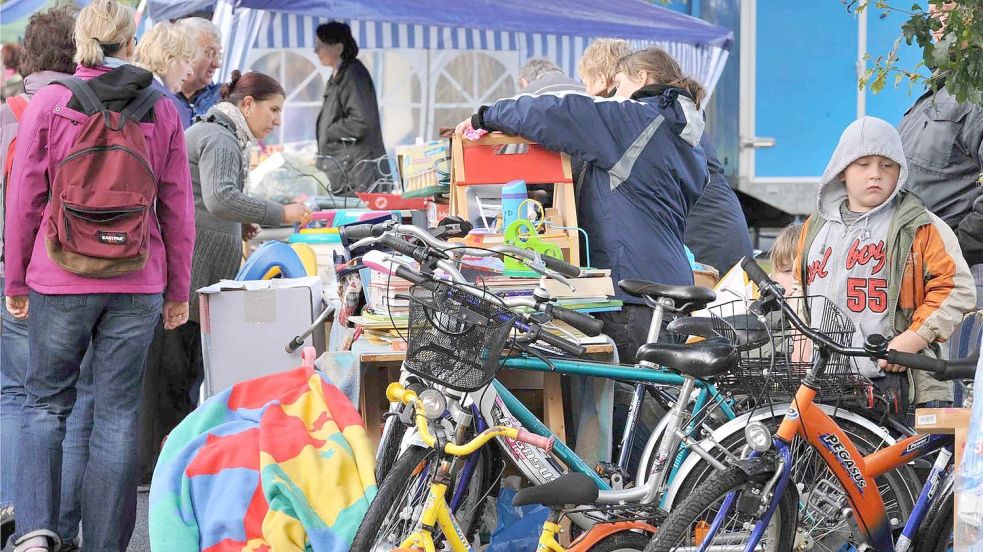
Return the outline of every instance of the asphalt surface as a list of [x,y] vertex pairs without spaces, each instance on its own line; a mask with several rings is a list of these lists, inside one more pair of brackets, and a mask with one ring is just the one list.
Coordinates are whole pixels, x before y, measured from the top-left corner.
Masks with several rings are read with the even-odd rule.
[[[150,552],[151,550],[149,539],[148,524],[148,493],[138,493],[138,506],[136,524],[127,552]],[[12,544],[8,543],[7,547],[3,548],[3,552],[12,552],[13,548]]]

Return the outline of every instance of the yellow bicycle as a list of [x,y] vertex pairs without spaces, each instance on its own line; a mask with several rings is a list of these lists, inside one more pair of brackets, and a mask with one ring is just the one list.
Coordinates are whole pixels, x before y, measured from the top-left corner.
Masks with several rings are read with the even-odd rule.
[[[590,504],[597,499],[598,489],[592,479],[582,474],[567,474],[550,483],[523,490],[515,498],[516,505],[531,504],[544,504],[552,509],[543,527],[539,540],[538,552],[608,552],[618,550],[640,550],[648,542],[655,530],[652,526],[638,521],[621,521],[600,524],[576,540],[569,549],[563,547],[556,538],[561,532],[560,519],[564,505]],[[440,459],[426,491],[427,495],[414,530],[395,550],[402,552],[437,552],[433,534],[439,528],[449,549],[454,552],[471,552],[472,548],[448,505],[445,497],[452,480],[452,460],[445,457]],[[463,457],[474,453],[492,439],[502,437],[530,444],[548,452],[552,447],[554,439],[534,434],[523,429],[501,426],[489,427],[464,444],[440,443],[428,426],[444,412],[442,403],[421,400],[417,393],[398,383],[391,383],[385,392],[390,401],[414,404],[415,425],[424,444],[451,457]]]

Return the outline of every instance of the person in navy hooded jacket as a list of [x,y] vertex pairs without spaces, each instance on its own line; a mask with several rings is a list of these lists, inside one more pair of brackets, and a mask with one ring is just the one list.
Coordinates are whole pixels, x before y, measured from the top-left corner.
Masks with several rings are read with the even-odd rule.
[[[630,54],[639,70],[632,73],[642,83],[634,91],[625,85],[616,98],[600,99],[577,93],[521,95],[481,107],[473,116],[456,126],[458,134],[474,128],[521,136],[586,163],[580,199],[581,226],[589,233],[592,264],[600,268],[610,268],[613,280],[638,279],[671,285],[693,285],[693,273],[684,251],[683,238],[688,210],[699,199],[708,181],[707,159],[699,144],[705,124],[699,106],[706,93],[700,84],[686,77],[675,60],[662,49],[652,47]],[[605,332],[615,340],[622,362],[634,362],[636,350],[645,342],[652,313],[642,300],[616,290],[617,298],[626,303],[623,311],[600,316],[605,322]],[[655,77],[656,70],[670,74]]]

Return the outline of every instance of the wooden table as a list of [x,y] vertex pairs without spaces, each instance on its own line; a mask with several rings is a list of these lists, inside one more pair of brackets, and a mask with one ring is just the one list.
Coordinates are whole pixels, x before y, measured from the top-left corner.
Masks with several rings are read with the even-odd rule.
[[[385,396],[385,390],[389,383],[398,381],[400,367],[405,357],[405,352],[401,351],[363,352],[360,357],[360,364],[362,372],[359,407],[369,435],[374,447],[378,447],[383,421],[383,414],[388,411],[389,403]],[[559,374],[524,370],[502,369],[496,377],[510,390],[541,390],[543,399],[543,421],[559,439],[565,440],[565,431],[563,397]],[[609,344],[586,345],[585,359],[604,360],[609,359],[614,347]]]

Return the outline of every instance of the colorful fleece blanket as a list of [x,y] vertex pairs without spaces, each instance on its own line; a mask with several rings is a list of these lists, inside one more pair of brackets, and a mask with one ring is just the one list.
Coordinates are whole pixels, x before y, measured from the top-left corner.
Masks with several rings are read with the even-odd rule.
[[150,495],[150,540],[154,552],[234,552],[347,551],[376,491],[373,454],[361,419],[349,400],[320,373],[300,368],[244,382],[208,399],[170,434],[164,445],[154,473]]

